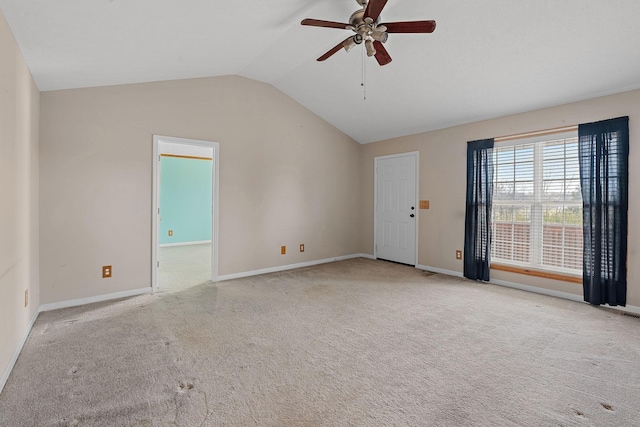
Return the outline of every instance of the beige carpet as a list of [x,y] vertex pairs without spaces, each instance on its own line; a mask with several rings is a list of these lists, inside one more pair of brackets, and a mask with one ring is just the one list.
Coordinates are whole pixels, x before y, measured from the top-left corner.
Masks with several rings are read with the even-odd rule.
[[158,290],[172,290],[181,289],[206,282],[211,280],[211,243],[207,244],[201,244],[180,246],[160,247],[158,250],[158,258],[160,265],[158,272]]
[[209,283],[187,289],[44,313],[39,317],[0,399],[0,426],[403,426],[640,426],[640,320],[578,303],[437,275],[428,275],[409,267],[378,261],[358,259],[217,284]]

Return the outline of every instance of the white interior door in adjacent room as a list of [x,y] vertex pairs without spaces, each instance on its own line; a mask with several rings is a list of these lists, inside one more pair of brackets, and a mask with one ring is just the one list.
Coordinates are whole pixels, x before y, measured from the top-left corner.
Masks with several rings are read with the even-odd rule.
[[374,248],[376,258],[415,266],[417,261],[417,176],[418,152],[395,155],[375,158],[375,250]]

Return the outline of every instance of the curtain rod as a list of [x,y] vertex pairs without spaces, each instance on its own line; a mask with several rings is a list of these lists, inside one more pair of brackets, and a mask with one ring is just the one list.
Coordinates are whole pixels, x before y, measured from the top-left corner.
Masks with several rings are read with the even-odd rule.
[[572,131],[578,130],[578,125],[572,125],[563,127],[523,133],[504,136],[494,138],[494,142],[502,142],[515,140],[530,137],[550,135],[562,133]]

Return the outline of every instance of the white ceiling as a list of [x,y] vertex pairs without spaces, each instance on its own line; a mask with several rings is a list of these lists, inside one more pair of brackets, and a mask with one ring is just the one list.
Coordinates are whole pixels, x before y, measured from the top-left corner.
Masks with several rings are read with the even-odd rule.
[[640,88],[640,24],[640,0],[389,0],[381,16],[382,21],[435,19],[438,25],[434,34],[391,34],[386,46],[394,62],[381,68],[373,58],[366,58],[366,101],[361,83],[363,74],[361,49],[341,51],[323,63],[314,60],[349,35],[349,31],[301,26],[300,21],[306,17],[343,22],[359,7],[355,0],[269,0],[258,1],[216,0],[0,0],[0,8],[8,21],[37,84],[41,91],[221,75],[239,75],[272,84],[359,142],[364,143],[471,122],[632,89]]

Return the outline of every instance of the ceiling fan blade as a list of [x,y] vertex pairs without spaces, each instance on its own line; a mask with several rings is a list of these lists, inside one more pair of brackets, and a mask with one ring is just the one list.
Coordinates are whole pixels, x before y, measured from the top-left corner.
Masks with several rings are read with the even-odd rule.
[[337,22],[321,20],[313,19],[304,19],[300,24],[303,25],[321,27],[329,28],[346,29],[350,26],[347,24]]
[[387,33],[431,33],[435,30],[436,26],[436,22],[433,20],[428,20],[424,21],[415,21],[395,22],[380,24],[387,27]]
[[371,18],[373,22],[377,21],[381,13],[387,2],[387,0],[370,0],[367,5],[364,15],[365,18]]
[[336,53],[340,50],[344,48],[344,43],[351,38],[353,37],[351,36],[341,42],[334,47],[316,60],[319,61],[324,61]]
[[374,41],[374,47],[376,51],[375,57],[378,62],[380,66],[382,66],[386,65],[392,61],[392,59],[385,48],[384,47],[382,43],[378,41]]

